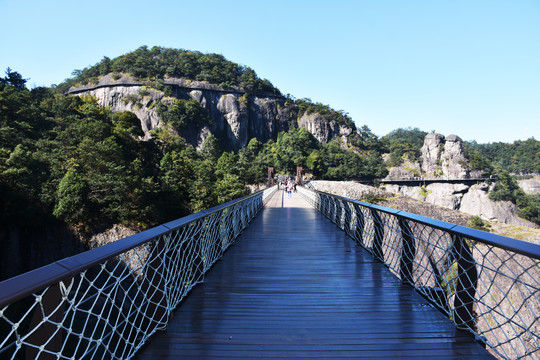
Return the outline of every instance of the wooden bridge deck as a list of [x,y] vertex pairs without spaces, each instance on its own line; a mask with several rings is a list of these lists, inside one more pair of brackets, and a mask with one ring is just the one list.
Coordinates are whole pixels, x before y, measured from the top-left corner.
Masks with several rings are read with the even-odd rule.
[[492,358],[489,354],[468,335],[456,330],[453,324],[438,311],[428,306],[426,301],[411,288],[404,285],[382,265],[296,194],[290,199],[279,190],[259,215],[208,274],[204,284],[197,286],[175,313],[167,330],[156,335],[136,359],[142,359],[295,358],[390,358],[469,359]]

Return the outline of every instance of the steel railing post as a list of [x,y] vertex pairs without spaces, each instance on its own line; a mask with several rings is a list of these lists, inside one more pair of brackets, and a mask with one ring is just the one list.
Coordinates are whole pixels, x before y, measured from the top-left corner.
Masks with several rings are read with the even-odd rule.
[[377,210],[373,209],[370,209],[371,215],[373,220],[374,234],[372,249],[374,256],[379,260],[384,263],[383,241],[384,237],[384,223],[382,219]]
[[456,290],[454,305],[455,322],[458,328],[463,329],[468,329],[476,331],[476,321],[473,309],[474,304],[478,278],[478,273],[475,261],[466,240],[462,237],[458,235],[454,235],[454,249],[458,266]]
[[413,270],[414,265],[414,261],[416,254],[416,248],[415,239],[412,231],[408,223],[405,219],[400,217],[398,220],[399,226],[401,230],[402,246],[400,258],[400,274],[402,282],[407,282],[414,285]]

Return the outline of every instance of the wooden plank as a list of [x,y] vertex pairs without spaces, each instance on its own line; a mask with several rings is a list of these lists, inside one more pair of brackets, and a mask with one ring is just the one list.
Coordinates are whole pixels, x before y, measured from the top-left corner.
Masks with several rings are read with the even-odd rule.
[[136,359],[194,358],[198,359],[249,358],[351,358],[470,359],[493,358],[472,337],[457,330],[453,324],[410,287],[404,285],[380,263],[294,193],[290,200],[279,191],[270,201],[267,206],[207,275],[203,284],[196,287],[173,316],[167,330],[154,337]]

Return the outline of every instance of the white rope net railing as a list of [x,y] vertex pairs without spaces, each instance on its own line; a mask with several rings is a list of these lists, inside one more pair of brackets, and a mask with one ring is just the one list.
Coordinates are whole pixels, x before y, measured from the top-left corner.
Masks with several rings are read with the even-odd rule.
[[459,328],[470,332],[486,345],[496,357],[510,359],[540,359],[540,245],[533,244],[427,218],[393,209],[386,208],[299,187],[299,192],[317,209],[381,261],[402,281],[410,284],[434,306],[447,315]]
[[171,313],[195,285],[202,282],[205,274],[256,215],[276,188],[274,187],[231,202],[169,223],[91,251],[68,258],[12,279],[0,283],[0,359],[127,359],[132,358],[154,332],[166,328]]

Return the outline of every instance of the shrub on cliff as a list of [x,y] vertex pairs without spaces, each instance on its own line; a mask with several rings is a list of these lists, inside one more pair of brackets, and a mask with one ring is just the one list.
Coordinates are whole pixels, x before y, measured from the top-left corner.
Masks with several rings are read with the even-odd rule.
[[517,182],[507,171],[497,167],[496,171],[498,175],[498,179],[495,185],[494,190],[489,193],[489,198],[494,201],[510,201],[518,206],[518,215],[525,219],[540,225],[540,195],[527,195],[519,186]]

